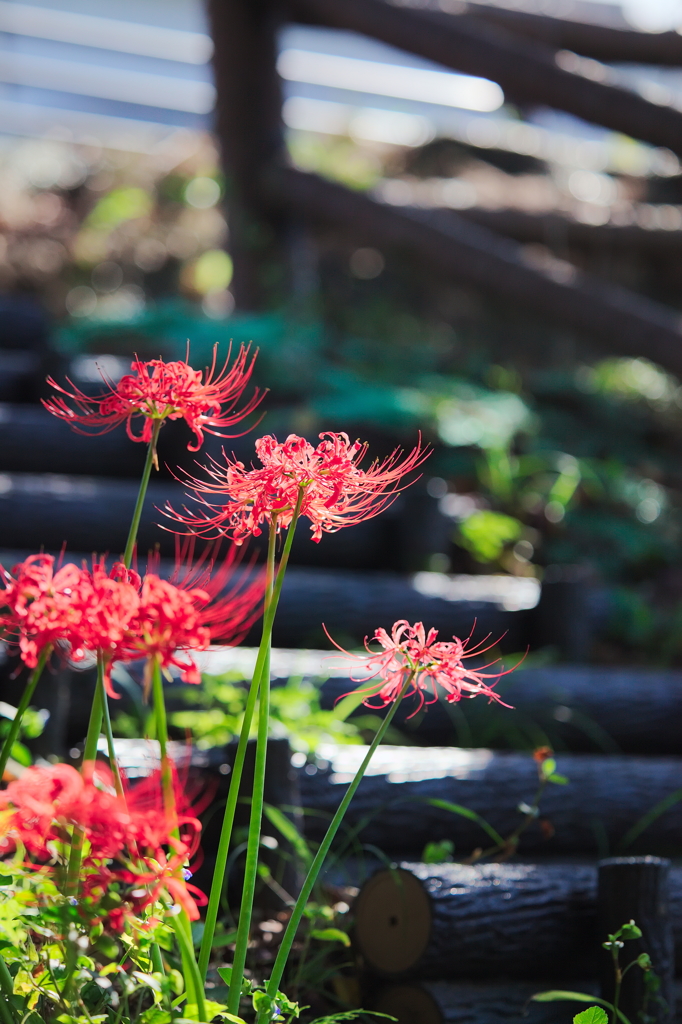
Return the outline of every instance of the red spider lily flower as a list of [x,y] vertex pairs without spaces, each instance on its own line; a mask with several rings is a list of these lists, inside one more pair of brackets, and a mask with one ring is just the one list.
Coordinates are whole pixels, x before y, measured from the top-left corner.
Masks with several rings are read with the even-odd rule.
[[163,670],[173,666],[180,669],[183,682],[201,683],[200,673],[193,659],[181,660],[177,654],[178,650],[206,650],[211,640],[210,630],[202,623],[201,610],[211,601],[208,593],[197,588],[183,590],[154,574],[147,574],[142,581],[137,615],[127,636],[125,658],[143,657],[157,661]]
[[49,555],[36,553],[13,567],[11,574],[0,566],[0,578],[4,586],[0,591],[0,628],[18,643],[22,660],[30,668],[35,668],[41,653],[45,647],[63,640],[71,643],[76,639],[80,627],[81,611],[74,597],[81,580],[82,571],[73,564],[64,565],[55,572],[55,558]]
[[[175,512],[168,507],[167,514],[187,527],[190,533],[201,535],[225,534],[240,545],[248,535],[260,536],[262,523],[272,523],[276,516],[278,530],[291,524],[299,493],[303,492],[301,514],[311,521],[312,539],[319,543],[323,532],[332,533],[376,516],[398,497],[400,479],[418,467],[431,454],[421,446],[421,439],[411,453],[400,462],[402,452],[399,448],[382,461],[375,460],[364,470],[358,465],[367,452],[367,445],[359,442],[351,443],[346,433],[320,433],[320,443],[315,447],[304,439],[292,434],[281,444],[270,434],[256,441],[256,452],[262,468],[246,469],[243,463],[225,457],[225,467],[213,460],[207,469],[209,481],[188,477],[187,482],[202,506],[197,514]],[[222,495],[226,504],[215,505],[202,495]]]
[[[199,917],[198,905],[205,901],[203,894],[187,884],[183,873],[185,865],[197,850],[201,823],[190,813],[175,771],[173,777],[179,814],[171,816],[164,811],[160,772],[153,773],[140,787],[127,787],[123,798],[113,790],[110,770],[99,764],[89,766],[82,774],[69,765],[29,769],[21,779],[11,783],[0,795],[0,835],[22,845],[60,887],[60,866],[55,859],[55,852],[61,845],[68,849],[75,829],[84,837],[84,854],[78,901],[84,913],[97,919],[110,918],[107,923],[115,930],[121,930],[127,915],[138,913],[167,894],[172,902],[180,904],[193,920]],[[124,906],[103,911],[100,905],[114,883],[122,894]]]
[[71,657],[77,661],[83,658],[86,650],[101,653],[104,661],[104,683],[108,694],[113,697],[117,696],[111,687],[110,674],[113,661],[123,656],[131,625],[135,621],[139,611],[140,600],[139,593],[141,582],[139,575],[118,562],[108,574],[104,562],[95,562],[90,570],[83,569],[73,592],[72,601],[78,613],[79,623],[76,636],[72,637]]
[[[353,655],[336,645],[342,652],[359,664],[358,670],[362,670],[362,678],[351,677],[356,682],[379,681],[365,691],[368,697],[362,702],[370,708],[383,708],[397,700],[409,680],[409,686],[405,696],[417,695],[419,702],[415,714],[427,703],[434,703],[438,698],[438,686],[445,692],[446,700],[451,703],[481,695],[508,708],[488,680],[497,680],[515,669],[486,672],[500,660],[474,668],[463,664],[466,658],[479,657],[491,647],[482,648],[483,641],[467,650],[470,637],[463,641],[456,637],[449,641],[437,641],[438,631],[431,628],[427,634],[421,621],[411,625],[405,620],[399,620],[393,626],[390,634],[383,628],[377,629],[372,638],[383,649],[377,652],[371,650],[366,639],[367,658]],[[434,695],[431,700],[425,700],[425,694],[430,692]],[[374,698],[378,699],[378,705],[370,703]]]
[[[144,362],[137,359],[131,365],[132,374],[124,375],[116,385],[103,379],[109,388],[107,393],[93,398],[83,393],[69,380],[70,392],[48,377],[48,383],[76,405],[76,411],[61,396],[42,403],[49,412],[69,423],[82,433],[104,434],[125,422],[130,440],[150,443],[155,423],[183,418],[195,435],[195,444],[188,444],[189,451],[198,451],[202,444],[204,431],[219,436],[236,436],[222,433],[224,429],[236,425],[253,412],[265,394],[257,389],[242,408],[236,408],[251,378],[255,356],[250,357],[250,348],[242,345],[233,364],[229,368],[230,350],[221,370],[216,370],[217,344],[214,348],[211,367],[203,372],[194,370],[186,361],[165,362],[161,359]],[[133,429],[133,419],[142,416],[141,432],[136,435]]]
[[[219,641],[227,645],[240,643],[262,612],[265,579],[262,572],[252,573],[250,565],[240,571],[241,553],[233,547],[215,569],[219,549],[210,545],[199,558],[194,558],[194,545],[192,541],[177,550],[175,570],[169,580],[162,579],[157,572],[148,572],[141,581],[137,613],[130,623],[125,640],[125,652],[120,655],[125,661],[143,657],[157,660],[164,670],[173,666],[179,669],[184,682],[198,684],[201,680],[201,674],[189,652],[206,650],[212,641]],[[153,559],[149,568],[159,568]]]

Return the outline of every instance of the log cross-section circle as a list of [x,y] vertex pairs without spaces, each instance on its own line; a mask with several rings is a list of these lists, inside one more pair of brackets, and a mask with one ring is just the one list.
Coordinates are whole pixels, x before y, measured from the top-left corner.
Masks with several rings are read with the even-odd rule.
[[[363,887],[356,901],[355,942],[368,971],[376,976],[399,979],[418,976],[419,980],[497,978],[572,980],[596,977],[602,938],[597,916],[597,870],[594,865],[498,863],[480,865],[403,863],[400,867],[378,871]],[[681,908],[682,904],[682,870],[674,867],[670,874],[670,911],[678,959],[682,950]]]
[[423,886],[412,873],[401,869],[395,869],[376,873],[363,888],[355,909],[355,927],[362,953],[375,970],[388,975],[409,971],[423,956],[430,937],[432,917],[428,896]]

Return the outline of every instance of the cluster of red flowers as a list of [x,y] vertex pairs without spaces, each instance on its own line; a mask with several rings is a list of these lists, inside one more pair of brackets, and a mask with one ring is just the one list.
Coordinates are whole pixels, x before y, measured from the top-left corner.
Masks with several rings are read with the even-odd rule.
[[201,823],[183,806],[184,796],[175,776],[177,814],[171,817],[164,809],[160,777],[157,772],[119,797],[113,789],[110,772],[100,765],[89,765],[83,774],[66,764],[46,768],[34,767],[0,793],[0,836],[4,851],[20,844],[31,858],[27,864],[39,864],[54,880],[58,889],[66,894],[65,861],[76,833],[82,837],[84,854],[77,898],[81,913],[93,921],[102,920],[111,930],[122,931],[127,916],[137,915],[159,900],[166,899],[181,906],[193,921],[199,918],[198,904],[206,902],[202,893],[183,878],[183,867],[197,852]]
[[87,651],[102,653],[106,667],[105,681],[109,690],[109,672],[113,661],[141,658],[156,659],[162,668],[178,667],[185,682],[200,683],[200,673],[188,652],[205,650],[213,639],[233,644],[241,640],[260,613],[263,594],[262,577],[234,576],[237,560],[232,553],[211,579],[211,562],[197,567],[179,564],[174,580],[165,580],[152,571],[141,577],[118,562],[109,573],[101,561],[88,568],[68,564],[56,570],[53,556],[35,554],[13,568],[11,575],[3,570],[4,588],[0,590],[0,629],[19,646],[23,662],[34,668],[42,650],[49,646],[60,645],[75,660],[81,660]]
[[[249,348],[241,346],[234,364],[228,368],[230,356],[229,350],[223,368],[216,372],[217,344],[214,348],[212,366],[204,373],[192,369],[186,361],[165,362],[161,360],[133,361],[130,374],[123,376],[117,385],[109,384],[109,392],[94,398],[85,394],[69,381],[72,390],[68,391],[48,377],[48,383],[76,404],[77,411],[73,410],[62,397],[43,402],[49,412],[71,424],[76,430],[80,426],[98,433],[105,433],[125,422],[129,438],[149,444],[152,439],[154,424],[167,420],[184,419],[195,435],[196,443],[187,445],[190,451],[197,451],[203,445],[203,431],[225,437],[221,431],[238,423],[255,410],[264,395],[258,389],[242,408],[235,409],[250,380],[255,359],[249,355]],[[137,436],[133,430],[134,417],[142,417],[141,433]]]
[[[360,678],[353,677],[356,682],[380,681],[380,685],[368,689],[365,703],[372,708],[371,700],[378,698],[378,707],[384,707],[398,699],[407,685],[404,696],[417,695],[420,700],[414,714],[426,703],[434,703],[438,698],[437,686],[443,690],[447,701],[451,703],[481,695],[506,706],[488,680],[497,680],[513,669],[487,672],[497,661],[474,668],[465,665],[465,659],[480,656],[491,648],[482,648],[482,642],[467,650],[470,637],[464,640],[454,637],[449,641],[437,641],[438,631],[431,628],[427,634],[421,621],[411,625],[405,620],[399,620],[393,625],[390,636],[384,628],[377,629],[372,638],[383,650],[373,653],[366,640],[367,658],[355,656],[342,651],[356,663],[355,671],[363,671]],[[426,701],[425,694],[431,694],[431,699]]]
[[[187,481],[202,506],[198,513],[178,513],[169,508],[167,513],[195,534],[209,535],[217,531],[230,537],[240,545],[248,535],[259,536],[263,523],[271,523],[276,519],[278,528],[288,528],[300,499],[300,513],[311,521],[312,540],[319,541],[323,532],[331,533],[376,516],[397,497],[401,478],[419,466],[430,453],[419,444],[402,462],[400,448],[381,461],[376,460],[365,470],[358,465],[367,452],[367,445],[359,442],[351,443],[347,434],[327,432],[320,435],[320,443],[315,447],[303,438],[292,434],[281,444],[272,434],[260,438],[254,447],[262,468],[246,469],[243,463],[225,457],[225,467],[213,461],[207,470],[209,479],[205,481],[190,476]],[[202,495],[222,495],[225,504],[215,505]]]

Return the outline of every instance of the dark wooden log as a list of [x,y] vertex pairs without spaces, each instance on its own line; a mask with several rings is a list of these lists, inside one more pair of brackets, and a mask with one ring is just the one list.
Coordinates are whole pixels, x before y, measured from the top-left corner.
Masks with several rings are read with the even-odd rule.
[[[673,755],[680,753],[679,723],[682,719],[682,672],[602,666],[558,665],[527,669],[522,666],[497,684],[498,691],[515,710],[511,715],[503,708],[493,707],[486,709],[486,720],[500,724],[486,743],[499,749],[511,745],[505,725],[537,726],[545,731],[557,748],[578,752],[599,750],[614,753]],[[408,706],[398,710],[396,722],[407,726],[416,741],[425,745],[444,746],[465,742],[458,718],[453,718],[452,709],[441,701],[417,719],[406,721],[413,708]],[[322,684],[322,706],[328,709],[354,686],[349,680],[336,677]],[[473,714],[480,721],[477,705],[460,706],[457,710],[467,723]],[[533,625],[530,635],[540,646],[540,638]],[[325,671],[321,661],[320,676]]]
[[467,283],[501,299],[521,305],[599,341],[605,349],[624,355],[646,355],[675,373],[682,373],[682,338],[678,314],[639,295],[577,270],[568,263],[559,268],[541,269],[531,265],[518,245],[453,213],[436,226],[429,211],[405,211],[390,207],[312,174],[289,168],[272,168],[264,176],[264,186],[274,201],[322,224],[328,224],[359,242],[407,251],[440,274]]
[[[452,840],[457,858],[467,858],[475,849],[492,845],[489,837],[477,823],[430,802],[437,801],[460,805],[481,815],[503,837],[509,836],[522,820],[521,804],[531,805],[537,788],[537,767],[530,754],[494,753],[482,749],[391,747],[380,747],[350,806],[345,824],[359,830],[360,840],[375,845],[391,856],[419,857],[428,841]],[[659,801],[681,793],[680,761],[672,758],[645,758],[610,755],[565,754],[558,756],[558,771],[570,779],[566,785],[548,785],[540,804],[540,817],[522,834],[519,849],[523,855],[594,855],[605,851],[667,854],[679,851],[682,833],[682,800],[675,802],[623,850],[619,849],[629,832]],[[310,837],[318,840],[355,772],[365,747],[328,747],[320,753],[327,765],[315,774],[301,776],[302,806],[316,813],[305,818]]]
[[283,151],[280,82],[276,70],[276,37],[282,7],[274,0],[209,0],[208,9],[214,46],[214,71],[217,94],[216,125],[226,179],[226,203],[230,228],[230,252],[234,262],[234,276],[231,286],[239,310],[261,308],[268,298],[273,298],[273,274],[277,273],[278,251],[282,231],[281,218],[264,207],[257,186],[257,176],[262,167]]
[[[601,936],[597,922],[597,867],[573,864],[493,864],[474,866],[457,864],[435,865],[405,863],[399,869],[381,870],[364,884],[354,906],[356,943],[367,968],[382,977],[414,977],[424,980],[464,978],[565,979],[588,978],[597,976]],[[678,958],[682,948],[682,870],[675,868],[671,872],[670,901]]]
[[31,401],[37,388],[41,365],[41,357],[37,352],[29,351],[2,349],[0,346],[0,402]]
[[[3,475],[3,487],[0,491],[0,513],[3,547],[37,551],[41,548],[59,550],[67,542],[71,550],[112,552],[118,554],[124,548],[139,485],[135,480],[108,481],[104,478],[68,476],[49,473],[45,474],[16,473]],[[173,554],[175,545],[174,536],[156,525],[163,518],[157,510],[169,500],[179,508],[183,505],[185,491],[180,485],[151,483],[142,514],[138,545],[140,551],[145,552],[159,544],[162,552]]]
[[381,0],[295,0],[292,10],[294,18],[341,29],[356,31],[461,72],[487,77],[499,83],[510,100],[521,103],[536,103],[561,109],[589,121],[678,153],[682,152],[682,114],[671,106],[661,106],[648,102],[632,91],[607,83],[609,70],[590,67],[568,70],[558,65],[555,49],[516,35],[498,25],[488,24],[470,15],[453,16],[421,9],[414,10]]
[[[633,920],[642,932],[641,938],[626,940],[617,954],[620,971],[625,971],[620,991],[619,1008],[630,1020],[638,1020],[642,1011],[657,1024],[668,1024],[675,1019],[674,964],[674,940],[670,915],[669,875],[671,861],[654,857],[620,857],[601,861],[598,866],[597,933],[605,937],[618,932],[624,924]],[[600,948],[600,976],[602,997],[613,1004],[616,986],[615,967],[612,951]],[[638,967],[627,970],[629,964],[643,954],[648,954],[660,985],[656,993],[648,991],[649,974]]]
[[[544,979],[540,982],[510,982],[506,983],[441,981],[418,983],[385,984],[362,1003],[372,1009],[395,1017],[399,1024],[505,1024],[522,1021],[526,1024],[567,1024],[572,1012],[580,1008],[565,1002],[551,1003],[528,1002],[534,994],[548,987]],[[594,982],[583,978],[574,985],[578,990],[589,992],[597,990]]]
[[[88,436],[74,432],[68,424],[53,417],[42,406],[26,404],[2,404],[0,408],[0,472],[78,474],[95,475],[104,471],[110,476],[135,478],[141,475],[146,453],[145,445],[131,443],[123,429],[97,436]],[[162,448],[165,437],[161,434],[161,463],[168,457]]]

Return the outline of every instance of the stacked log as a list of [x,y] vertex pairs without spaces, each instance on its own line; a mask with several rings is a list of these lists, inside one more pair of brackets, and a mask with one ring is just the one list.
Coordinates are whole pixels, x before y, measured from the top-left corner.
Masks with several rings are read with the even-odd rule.
[[[491,846],[491,840],[478,821],[458,813],[452,807],[463,807],[484,819],[504,838],[519,825],[538,788],[537,766],[530,755],[455,748],[384,747],[380,747],[350,806],[345,825],[358,831],[360,841],[375,845],[391,857],[419,857],[429,841],[453,841],[457,857],[467,858],[475,849]],[[558,757],[558,770],[570,780],[564,785],[549,784],[541,798],[539,815],[521,835],[518,849],[522,856],[598,856],[606,851],[672,854],[679,850],[682,833],[682,776],[678,759],[616,755],[565,754]],[[315,813],[306,817],[306,830],[312,839],[320,839],[366,749],[362,747],[331,747],[319,751],[325,759],[323,770],[301,776],[302,807]],[[667,800],[671,805],[645,828],[645,818],[659,801]]]

